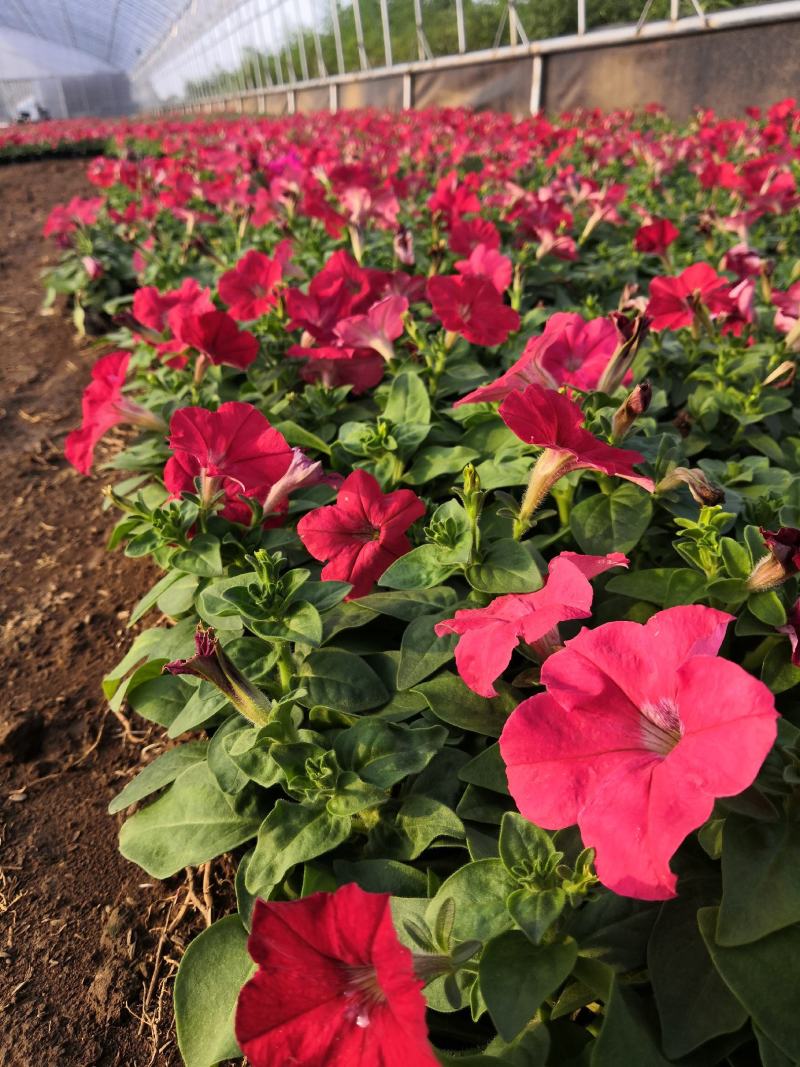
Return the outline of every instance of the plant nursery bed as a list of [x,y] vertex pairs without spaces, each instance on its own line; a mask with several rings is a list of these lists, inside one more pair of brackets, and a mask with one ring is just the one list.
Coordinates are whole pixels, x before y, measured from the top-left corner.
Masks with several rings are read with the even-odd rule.
[[[0,613],[3,698],[0,723],[0,1060],[6,1067],[117,1065],[140,1067],[152,1061],[153,1029],[136,1019],[151,972],[155,938],[147,932],[147,917],[158,916],[164,887],[143,885],[147,880],[118,854],[114,824],[105,809],[148,741],[141,730],[128,739],[118,719],[105,714],[99,680],[126,644],[125,624],[131,605],[152,580],[146,564],[106,553],[107,527],[96,480],[81,480],[63,459],[63,441],[97,353],[90,344],[76,345],[70,321],[59,311],[42,316],[42,270],[52,265],[58,254],[41,235],[43,222],[57,199],[86,193],[85,161],[48,161],[0,168],[0,446],[4,505],[0,519]],[[169,1047],[153,1062],[172,1063]]]

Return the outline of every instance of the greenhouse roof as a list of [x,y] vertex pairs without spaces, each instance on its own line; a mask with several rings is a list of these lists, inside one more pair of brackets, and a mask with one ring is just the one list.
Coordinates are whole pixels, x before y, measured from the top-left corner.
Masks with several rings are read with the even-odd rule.
[[166,36],[174,21],[190,4],[185,0],[72,0],[0,0],[0,26],[20,31],[93,56],[116,69],[129,70]]

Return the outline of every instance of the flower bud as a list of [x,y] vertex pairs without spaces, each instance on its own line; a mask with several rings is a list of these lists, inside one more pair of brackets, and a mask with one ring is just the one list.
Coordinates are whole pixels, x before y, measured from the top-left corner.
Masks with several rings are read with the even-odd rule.
[[747,588],[751,591],[763,591],[773,589],[784,583],[787,579],[800,571],[800,529],[781,527],[776,533],[762,528],[760,531],[769,553],[758,561],[747,581]]
[[393,243],[394,253],[398,261],[405,266],[415,266],[415,256],[413,235],[410,230],[402,225],[395,235]]
[[165,665],[162,670],[176,675],[189,674],[207,681],[219,689],[242,715],[257,726],[270,722],[271,704],[267,697],[245,677],[225,653],[219,643],[213,630],[198,626],[195,635],[196,654],[191,659],[174,661]]
[[713,485],[701,470],[682,467],[675,467],[657,484],[655,489],[656,493],[669,491],[676,488],[682,483],[687,486],[694,500],[702,506],[714,506],[722,504],[726,498],[724,492],[720,487]]
[[762,383],[762,386],[772,385],[776,389],[787,388],[792,385],[796,377],[797,371],[797,366],[796,362],[789,360],[785,360],[766,377]]
[[642,313],[631,318],[616,310],[609,315],[616,327],[620,338],[619,346],[611,358],[598,384],[598,391],[611,394],[621,385],[631,367],[641,345],[648,335],[650,322],[650,318]]
[[652,399],[652,388],[649,382],[645,380],[636,386],[623,402],[614,414],[612,421],[612,435],[615,442],[623,439],[633,426],[636,420],[648,410]]
[[301,487],[315,485],[323,480],[322,462],[312,460],[298,448],[293,448],[289,467],[280,479],[271,487],[263,505],[264,515],[278,512],[285,503],[292,492]]

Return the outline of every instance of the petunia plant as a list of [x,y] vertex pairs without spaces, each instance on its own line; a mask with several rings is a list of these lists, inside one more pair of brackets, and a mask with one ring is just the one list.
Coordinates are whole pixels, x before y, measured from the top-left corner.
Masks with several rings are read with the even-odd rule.
[[681,128],[657,110],[514,120],[487,112],[355,113],[123,125],[89,174],[99,196],[56,210],[47,226],[65,253],[55,282],[96,319],[114,350],[99,359],[65,453],[79,472],[103,471],[108,506],[119,512],[110,547],[151,560],[161,573],[130,614],[139,632],[104,682],[106,699],[156,724],[170,742],[113,800],[123,854],[157,880],[225,856],[234,875],[223,913],[185,950],[174,986],[177,1041],[187,1067],[244,1057],[255,1066],[619,1067],[620,1063],[784,1067],[800,1062],[797,989],[800,742],[800,406],[797,398],[800,111],[789,101],[737,121],[702,112]]

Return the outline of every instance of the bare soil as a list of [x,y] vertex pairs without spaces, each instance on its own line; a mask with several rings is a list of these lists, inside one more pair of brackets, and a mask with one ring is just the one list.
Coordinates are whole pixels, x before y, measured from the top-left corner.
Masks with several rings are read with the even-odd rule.
[[[180,914],[187,886],[149,883],[143,872],[118,856],[116,821],[105,813],[109,800],[159,745],[155,738],[109,713],[99,688],[103,674],[118,661],[132,638],[125,626],[131,607],[154,580],[146,565],[104,549],[112,518],[101,510],[102,475],[83,479],[62,459],[63,437],[80,419],[80,395],[99,352],[95,343],[77,344],[65,309],[43,317],[41,271],[56,261],[58,250],[41,236],[42,225],[53,203],[92,192],[84,176],[85,160],[55,160],[0,167],[0,675],[4,695],[0,707],[0,1063],[8,1067],[167,1067],[180,1062],[172,1039],[168,981],[180,948],[181,931],[162,938],[168,915]],[[187,922],[198,920],[190,907]]]

